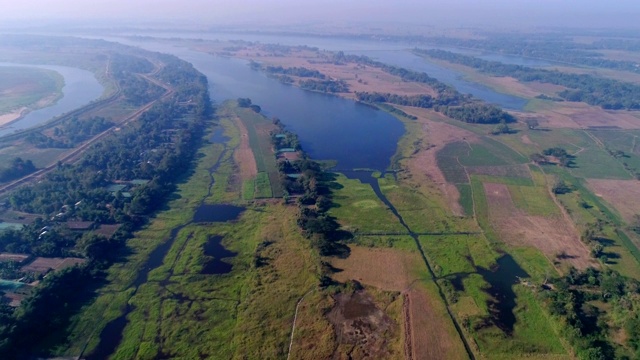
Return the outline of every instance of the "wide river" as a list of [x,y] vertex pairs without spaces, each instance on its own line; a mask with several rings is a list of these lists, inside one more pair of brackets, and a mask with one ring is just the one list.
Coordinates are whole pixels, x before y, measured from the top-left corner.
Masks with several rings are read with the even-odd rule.
[[[348,54],[364,55],[387,64],[398,66],[415,71],[424,72],[437,79],[456,88],[460,92],[470,94],[489,103],[496,104],[506,109],[521,110],[526,104],[528,100],[515,96],[498,92],[484,85],[474,82],[465,79],[465,74],[416,55],[407,50],[417,47],[422,48],[435,48],[431,46],[417,43],[405,42],[373,41],[369,40],[287,35],[280,36],[264,34],[209,33],[132,33],[130,35],[146,35],[164,38],[191,38],[222,41],[241,40],[271,44],[278,44],[292,46],[304,45],[332,51],[343,51]],[[438,47],[441,49],[475,56],[483,59],[518,65],[538,67],[551,66],[552,63],[540,60],[510,55],[484,53],[479,51],[449,47]]]
[[101,96],[105,88],[99,83],[94,74],[86,70],[64,66],[22,64],[1,62],[0,66],[25,67],[35,67],[55,71],[63,76],[65,83],[62,89],[63,97],[54,104],[50,106],[30,112],[20,119],[6,126],[0,128],[0,136],[8,135],[17,131],[27,129],[44,123],[58,116],[76,109],[87,104]]
[[175,47],[153,42],[133,42],[118,40],[128,45],[134,45],[150,50],[172,54],[193,64],[195,68],[208,77],[212,99],[219,103],[227,99],[248,98],[261,107],[264,114],[270,117],[278,117],[292,131],[298,134],[304,149],[316,160],[338,160],[337,169],[347,170],[358,169],[386,170],[390,163],[390,159],[396,151],[398,141],[404,132],[404,125],[393,116],[369,106],[335,96],[302,90],[296,87],[282,84],[259,71],[251,69],[246,61],[215,56],[181,47]]

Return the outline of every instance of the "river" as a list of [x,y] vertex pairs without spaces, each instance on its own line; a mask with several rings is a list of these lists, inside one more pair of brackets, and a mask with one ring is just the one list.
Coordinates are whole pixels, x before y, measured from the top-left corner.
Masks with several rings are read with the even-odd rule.
[[348,54],[365,55],[382,62],[415,71],[424,72],[437,79],[455,88],[462,93],[470,94],[489,103],[496,104],[504,108],[514,110],[522,110],[528,100],[508,94],[498,92],[482,84],[467,80],[464,73],[415,55],[408,50],[416,47],[428,49],[441,49],[478,57],[486,60],[502,62],[508,64],[536,67],[552,66],[552,62],[518,56],[483,52],[476,50],[451,47],[437,47],[414,42],[402,42],[378,41],[357,39],[287,35],[280,36],[267,34],[215,33],[130,33],[126,35],[152,36],[162,38],[184,38],[227,41],[236,40],[241,40],[271,44],[279,44],[291,46],[297,46],[304,45],[330,51],[343,51]]
[[251,99],[253,103],[259,105],[265,115],[278,117],[293,132],[299,136],[303,148],[313,159],[336,160],[338,169],[373,169],[383,171],[389,167],[391,158],[395,153],[398,141],[404,133],[404,126],[399,120],[387,113],[372,107],[336,96],[302,90],[296,87],[283,84],[259,71],[250,68],[247,61],[215,56],[181,47],[169,46],[155,42],[135,42],[117,40],[128,45],[135,45],[148,50],[170,53],[193,64],[196,69],[206,75],[209,81],[211,97],[216,102],[242,97]]
[[91,72],[73,67],[53,65],[39,65],[11,63],[1,62],[0,66],[27,67],[33,67],[55,71],[63,76],[65,83],[62,89],[63,97],[54,104],[50,106],[30,112],[18,120],[6,126],[0,128],[0,136],[8,135],[17,131],[27,129],[44,123],[58,116],[81,107],[97,99],[103,94],[104,88]]

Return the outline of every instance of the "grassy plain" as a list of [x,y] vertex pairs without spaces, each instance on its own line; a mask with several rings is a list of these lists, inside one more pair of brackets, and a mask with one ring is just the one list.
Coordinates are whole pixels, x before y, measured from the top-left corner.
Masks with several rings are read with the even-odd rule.
[[[61,90],[64,84],[64,78],[59,74],[53,71],[44,69],[25,67],[8,67],[2,66],[0,69],[0,95],[0,115],[10,113],[18,109],[18,115],[20,110],[28,108],[32,110],[50,105],[62,96]],[[12,121],[8,117],[4,120]],[[1,126],[5,122],[0,122]]]
[[[281,357],[286,355],[295,306],[302,295],[317,285],[320,261],[308,242],[302,238],[295,222],[297,209],[273,203],[251,205],[238,222],[202,225],[190,222],[196,207],[201,203],[242,202],[239,188],[233,184],[233,149],[238,146],[240,133],[230,118],[222,118],[221,124],[230,140],[225,144],[207,144],[201,150],[202,155],[193,174],[179,186],[173,201],[127,244],[131,253],[125,262],[117,263],[109,269],[108,284],[100,290],[95,300],[84,308],[74,319],[69,331],[70,346],[57,350],[59,354],[78,355],[86,345],[85,355],[97,346],[100,333],[107,323],[121,315],[129,307],[123,340],[112,357],[116,359],[153,358],[160,356],[212,357],[257,356]],[[221,244],[238,255],[224,261],[233,265],[231,273],[223,275],[202,274],[203,265],[211,259],[203,254],[203,245],[214,235],[224,236]],[[174,242],[159,267],[150,271],[147,281],[138,287],[132,286],[137,272],[153,250],[170,239],[170,232],[177,228]],[[207,198],[207,190],[211,179],[210,168],[216,163],[215,182],[211,196]]]

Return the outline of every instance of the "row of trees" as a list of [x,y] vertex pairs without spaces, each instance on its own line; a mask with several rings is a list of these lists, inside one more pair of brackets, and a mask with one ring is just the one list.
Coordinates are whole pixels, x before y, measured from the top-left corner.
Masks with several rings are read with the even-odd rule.
[[452,103],[450,98],[448,99],[435,98],[428,95],[412,95],[412,96],[383,93],[356,92],[356,98],[360,101],[371,103],[388,103],[405,106],[409,106],[425,108],[431,108],[451,118],[468,123],[489,124],[511,123],[516,121],[514,117],[496,106],[479,101],[466,98],[464,103],[457,101]]
[[568,63],[592,67],[596,67],[635,72],[640,72],[637,62],[632,61],[607,59],[600,51],[605,50],[614,50],[637,51],[640,47],[640,40],[606,38],[594,41],[590,43],[577,43],[572,36],[561,37],[557,34],[521,35],[510,34],[506,35],[497,35],[493,34],[484,39],[431,38],[427,41],[438,45],[477,49],[499,53],[541,59],[563,63]]
[[569,88],[558,93],[559,97],[568,101],[581,102],[599,106],[605,109],[617,109],[640,110],[640,85],[609,79],[601,78],[586,74],[574,74],[566,73],[555,70],[549,70],[534,68],[518,65],[506,64],[495,61],[489,61],[470,56],[442,50],[421,50],[415,49],[416,53],[447,61],[472,67],[486,73],[496,76],[509,76],[525,82],[537,82],[548,83],[563,86]]
[[[299,213],[297,223],[305,235],[322,256],[326,256],[344,253],[347,248],[338,242],[345,237],[346,232],[339,230],[340,227],[335,218],[327,213],[332,205],[330,185],[334,180],[333,175],[324,171],[320,164],[310,159],[303,153],[302,159],[294,161],[281,160],[278,165],[283,186],[289,194],[298,196]],[[272,143],[275,148],[282,146],[300,149],[299,142],[296,135],[286,130],[279,121],[273,121],[280,128],[272,136]],[[300,176],[291,179],[290,174],[295,174]],[[276,134],[285,134],[285,137],[277,137]]]
[[[94,290],[89,285],[99,285],[103,275],[102,269],[117,259],[132,231],[145,222],[147,217],[163,204],[179,177],[187,173],[203,135],[204,124],[212,115],[206,78],[181,59],[165,56],[164,80],[176,85],[174,96],[155,105],[135,122],[101,141],[87,151],[79,163],[72,165],[61,165],[36,184],[21,188],[11,195],[9,204],[13,209],[41,214],[41,218],[21,229],[0,233],[0,251],[14,251],[47,256],[85,256],[89,261],[86,265],[65,270],[48,276],[17,310],[0,306],[0,351],[6,358],[20,358],[32,355],[34,339],[52,340],[51,335],[64,328],[72,314]],[[99,224],[121,223],[118,231],[110,238],[91,232],[82,233],[71,231],[55,220],[62,214],[66,218],[95,221]],[[103,187],[117,180],[130,180],[136,178],[150,179],[148,183],[136,186],[130,199],[110,192]],[[132,70],[141,70],[138,63]],[[181,104],[189,99],[190,105]]]

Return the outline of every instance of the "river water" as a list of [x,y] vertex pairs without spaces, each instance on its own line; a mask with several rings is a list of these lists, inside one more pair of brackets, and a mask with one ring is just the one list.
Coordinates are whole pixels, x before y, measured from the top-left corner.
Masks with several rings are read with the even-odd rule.
[[436,48],[479,57],[486,60],[497,61],[509,64],[538,67],[552,66],[551,62],[512,55],[486,53],[475,50],[450,47],[436,47],[414,42],[397,42],[321,37],[286,35],[223,33],[131,33],[127,35],[147,35],[165,38],[186,38],[227,41],[236,40],[241,40],[271,44],[278,44],[290,46],[297,46],[304,45],[330,51],[343,51],[349,54],[368,56],[381,62],[419,72],[425,72],[431,76],[455,88],[462,93],[470,94],[489,103],[496,104],[506,109],[521,110],[526,104],[528,100],[515,96],[498,92],[486,86],[465,79],[465,74],[424,58],[415,55],[408,50],[416,47],[432,49]]
[[27,67],[33,67],[55,71],[64,77],[65,84],[62,89],[63,97],[54,104],[50,106],[30,112],[20,119],[6,126],[0,128],[0,136],[8,135],[17,131],[40,125],[58,116],[76,109],[85,105],[98,98],[102,95],[104,88],[97,80],[93,73],[86,70],[65,66],[21,64],[1,62],[0,66]]
[[206,75],[209,81],[211,97],[216,102],[242,97],[251,99],[253,103],[259,105],[264,115],[278,117],[287,128],[299,136],[303,148],[313,159],[336,160],[338,169],[366,169],[385,170],[390,164],[390,160],[396,150],[398,141],[404,133],[404,126],[399,120],[387,113],[366,105],[331,95],[306,91],[277,81],[256,70],[251,69],[246,61],[210,55],[180,47],[169,46],[155,42],[135,42],[117,40],[128,45],[134,45],[150,50],[172,54],[193,64],[196,69]]

